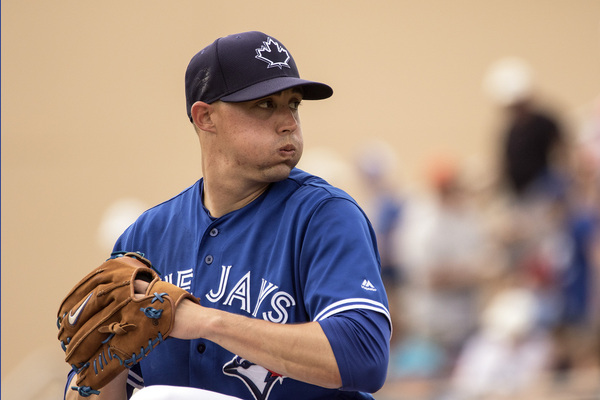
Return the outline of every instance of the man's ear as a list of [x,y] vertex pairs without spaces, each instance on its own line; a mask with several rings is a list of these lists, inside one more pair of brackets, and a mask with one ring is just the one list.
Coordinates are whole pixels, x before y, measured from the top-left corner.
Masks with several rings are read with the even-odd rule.
[[213,111],[212,105],[199,101],[197,101],[192,105],[191,110],[191,114],[193,121],[194,125],[199,129],[205,131],[214,131],[214,124],[211,118],[211,115]]

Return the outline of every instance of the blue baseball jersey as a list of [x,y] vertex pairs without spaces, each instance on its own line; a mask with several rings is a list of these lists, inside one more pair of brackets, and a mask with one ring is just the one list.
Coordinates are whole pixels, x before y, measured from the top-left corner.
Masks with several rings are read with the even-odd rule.
[[[374,232],[365,214],[349,195],[319,178],[295,168],[287,179],[274,183],[258,198],[245,207],[214,219],[202,204],[203,179],[175,197],[145,212],[117,241],[114,251],[141,251],[153,263],[163,279],[187,290],[200,299],[202,305],[277,323],[298,323],[324,320],[348,311],[359,311],[384,316],[391,326],[386,295],[380,275],[380,262]],[[287,378],[248,361],[205,339],[185,340],[169,338],[153,350],[140,364],[144,385],[160,384],[197,387],[251,400],[342,399],[373,398],[365,393],[326,389]],[[338,339],[327,336],[330,341]]]

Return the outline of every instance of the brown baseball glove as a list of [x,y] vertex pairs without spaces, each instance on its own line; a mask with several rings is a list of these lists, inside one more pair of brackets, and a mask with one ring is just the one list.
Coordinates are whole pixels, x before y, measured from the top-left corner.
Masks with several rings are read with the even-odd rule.
[[[181,300],[188,298],[195,302],[200,301],[183,289],[161,280],[157,272],[152,268],[152,264],[139,253],[124,253],[109,259],[82,279],[69,293],[63,301],[59,309],[57,323],[59,330],[58,338],[66,355],[65,359],[78,374],[76,385],[71,387],[85,397],[94,394],[99,394],[99,390],[126,369],[130,368],[146,356],[171,333],[174,324],[176,308]],[[143,295],[135,294],[134,280],[141,280],[150,283]]]

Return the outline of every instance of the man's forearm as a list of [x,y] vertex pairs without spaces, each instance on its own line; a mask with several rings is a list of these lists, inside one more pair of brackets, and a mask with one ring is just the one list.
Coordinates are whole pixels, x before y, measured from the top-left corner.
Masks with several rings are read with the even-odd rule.
[[278,324],[259,319],[255,319],[214,309],[199,306],[188,301],[178,306],[176,322],[172,335],[184,339],[204,338],[210,340],[235,354],[276,373],[301,381],[328,388],[338,388],[342,386],[341,378],[336,360],[328,340],[320,326],[317,322],[297,324]]

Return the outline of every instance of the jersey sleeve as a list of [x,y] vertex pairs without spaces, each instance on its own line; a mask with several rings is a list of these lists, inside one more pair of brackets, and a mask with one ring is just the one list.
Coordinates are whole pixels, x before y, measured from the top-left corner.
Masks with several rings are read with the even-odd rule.
[[381,270],[375,235],[370,223],[360,208],[354,202],[344,199],[332,199],[322,203],[310,220],[302,250],[303,270],[305,274],[304,299],[307,310],[313,321],[320,323],[333,349],[343,381],[343,389],[373,392],[379,389],[385,380],[389,355],[389,339],[391,335],[391,323],[386,293],[381,277]]
[[136,364],[129,370],[126,384],[126,388],[127,398],[130,399],[136,389],[138,390],[144,388],[144,383],[142,375],[142,371],[139,363]]
[[342,390],[355,391],[361,391],[373,393],[380,389],[385,382],[389,358],[389,347],[391,332],[389,324],[384,315],[370,310],[351,310],[336,314],[319,322],[331,346],[336,359],[342,380]]
[[301,279],[304,285],[304,302],[308,313],[312,320],[317,321],[347,310],[360,309],[370,310],[383,314],[391,322],[385,289],[381,277],[381,269],[375,234],[369,221],[362,211],[354,202],[341,198],[334,198],[323,202],[312,215],[306,230],[301,252]]

